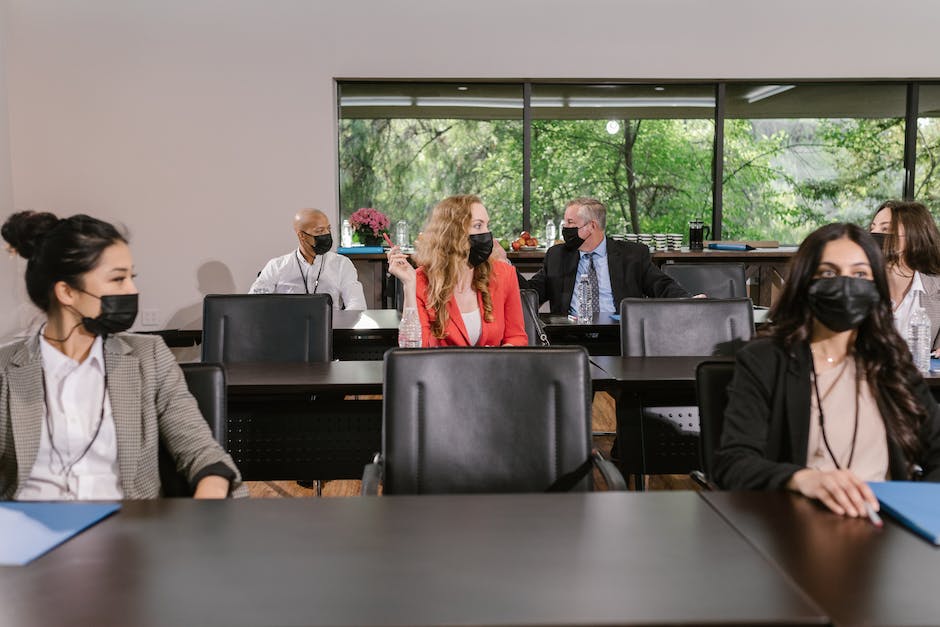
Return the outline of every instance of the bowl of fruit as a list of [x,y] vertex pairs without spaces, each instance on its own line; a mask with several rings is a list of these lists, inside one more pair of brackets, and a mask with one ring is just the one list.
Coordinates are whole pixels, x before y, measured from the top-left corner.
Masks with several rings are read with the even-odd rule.
[[510,245],[513,251],[529,251],[536,250],[539,244],[537,239],[531,236],[528,231],[523,231],[520,235],[520,237],[512,241]]

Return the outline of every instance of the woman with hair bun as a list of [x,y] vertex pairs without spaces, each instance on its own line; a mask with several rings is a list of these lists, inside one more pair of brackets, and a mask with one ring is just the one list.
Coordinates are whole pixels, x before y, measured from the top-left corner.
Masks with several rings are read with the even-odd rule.
[[199,498],[223,498],[234,492],[245,493],[235,464],[214,439],[184,381],[182,372],[160,337],[124,333],[136,319],[138,294],[134,282],[132,256],[125,237],[111,224],[82,214],[60,219],[50,213],[20,212],[8,217],[0,232],[10,248],[27,260],[25,279],[29,298],[47,315],[47,322],[35,335],[0,347],[0,500],[108,500],[154,498],[161,495],[157,448],[162,441]]
[[433,208],[418,244],[416,259],[420,266],[416,272],[396,246],[388,252],[389,272],[402,281],[406,307],[416,306],[422,326],[422,341],[424,346],[482,346],[528,345],[528,339],[524,326],[519,288],[514,269],[507,263],[492,263],[489,259],[494,245],[487,211],[479,197],[472,195],[459,195],[446,198]]

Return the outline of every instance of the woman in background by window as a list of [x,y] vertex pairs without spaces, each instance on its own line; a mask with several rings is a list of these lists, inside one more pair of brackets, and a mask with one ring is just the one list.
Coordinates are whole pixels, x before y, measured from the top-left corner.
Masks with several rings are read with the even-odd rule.
[[896,326],[903,338],[907,331],[912,311],[916,305],[918,294],[931,322],[933,356],[940,356],[940,233],[931,214],[923,204],[915,202],[886,201],[880,205],[871,222],[870,228],[871,234],[881,246],[885,257],[888,283]]
[[513,267],[504,263],[493,263],[489,260],[494,244],[487,211],[479,197],[472,195],[459,195],[446,198],[435,206],[417,244],[416,260],[419,265],[417,272],[397,246],[388,251],[389,271],[403,282],[405,307],[416,307],[422,325],[422,342],[424,346],[486,346],[527,345],[528,341],[524,326],[518,282]]

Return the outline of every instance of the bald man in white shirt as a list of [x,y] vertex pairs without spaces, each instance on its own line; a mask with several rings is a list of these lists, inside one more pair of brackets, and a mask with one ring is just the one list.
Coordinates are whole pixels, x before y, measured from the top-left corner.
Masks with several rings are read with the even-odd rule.
[[333,244],[329,220],[323,212],[315,209],[303,209],[294,216],[293,226],[300,245],[295,251],[269,261],[249,290],[251,294],[280,293],[318,294],[327,293],[332,297],[334,310],[366,310],[365,296],[355,268],[351,260],[330,250]]

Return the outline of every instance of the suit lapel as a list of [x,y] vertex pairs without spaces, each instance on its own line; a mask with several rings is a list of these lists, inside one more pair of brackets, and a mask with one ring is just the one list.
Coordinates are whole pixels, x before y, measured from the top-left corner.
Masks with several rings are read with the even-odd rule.
[[461,335],[466,345],[470,345],[468,333],[464,324],[462,315],[457,304],[455,295],[452,295],[448,302],[449,324],[452,324],[458,331]]
[[619,306],[621,300],[626,297],[622,289],[625,284],[623,257],[621,248],[617,245],[615,240],[607,238],[607,263],[615,313],[620,313]]
[[790,417],[789,424],[791,425],[790,440],[793,461],[798,464],[805,465],[807,458],[807,451],[810,415],[810,368],[808,360],[812,359],[808,346],[804,344],[795,348],[797,359],[790,360],[786,375],[787,379],[786,386],[786,413]]
[[18,486],[28,479],[39,450],[45,406],[43,376],[39,347],[38,334],[25,344],[11,359],[11,364],[15,366],[8,371],[10,382],[10,418],[17,463]]
[[105,343],[104,349],[107,377],[107,386],[115,427],[120,478],[124,495],[132,493],[137,471],[141,445],[141,388],[139,372],[139,360],[131,354],[131,347],[117,337],[110,337]]
[[559,313],[566,315],[569,313],[574,289],[577,279],[577,269],[580,258],[578,250],[570,251],[566,249],[564,252],[563,263],[563,272],[562,309]]

